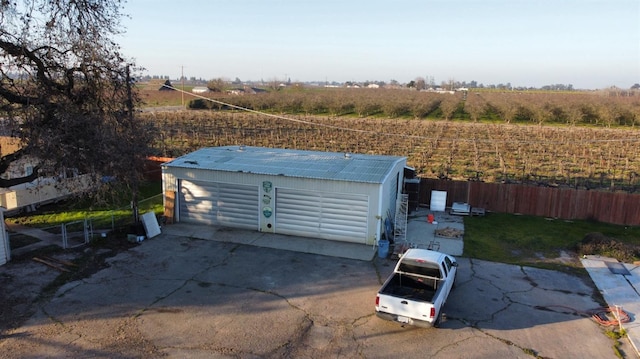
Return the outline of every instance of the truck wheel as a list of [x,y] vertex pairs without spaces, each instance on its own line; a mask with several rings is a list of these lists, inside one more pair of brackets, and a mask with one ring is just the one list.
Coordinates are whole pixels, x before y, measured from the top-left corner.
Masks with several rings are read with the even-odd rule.
[[442,314],[441,311],[436,318],[433,324],[433,327],[436,328],[440,326]]

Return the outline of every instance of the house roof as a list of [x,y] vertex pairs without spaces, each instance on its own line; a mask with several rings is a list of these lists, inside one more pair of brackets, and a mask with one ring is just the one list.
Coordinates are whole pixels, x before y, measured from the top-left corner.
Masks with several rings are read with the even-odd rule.
[[163,164],[163,167],[186,168],[270,175],[279,175],[291,177],[333,180],[370,183],[383,183],[385,179],[398,162],[406,163],[406,157],[327,152],[243,146],[224,146],[218,147],[203,148]]

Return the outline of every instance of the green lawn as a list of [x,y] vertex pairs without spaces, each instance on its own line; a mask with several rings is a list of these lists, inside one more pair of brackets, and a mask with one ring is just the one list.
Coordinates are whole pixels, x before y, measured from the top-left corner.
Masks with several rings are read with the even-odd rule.
[[[129,203],[131,198],[124,193],[109,202],[98,205],[89,198],[85,199],[74,199],[42,207],[37,212],[9,217],[7,221],[40,228],[60,226],[62,224],[91,219],[94,229],[109,229],[113,224],[117,227],[126,226],[133,222],[133,214]],[[161,182],[149,182],[142,185],[140,189],[139,214],[143,214],[150,211],[160,214],[164,212],[161,190]]]
[[[560,256],[561,251],[574,251],[588,233],[599,233],[631,246],[635,246],[635,260],[639,260],[640,236],[640,227],[632,227],[585,221],[570,221],[530,216],[492,213],[484,217],[465,217],[464,256],[498,262],[520,264],[540,264],[542,258],[556,258]],[[594,253],[592,254],[613,255],[613,253]]]

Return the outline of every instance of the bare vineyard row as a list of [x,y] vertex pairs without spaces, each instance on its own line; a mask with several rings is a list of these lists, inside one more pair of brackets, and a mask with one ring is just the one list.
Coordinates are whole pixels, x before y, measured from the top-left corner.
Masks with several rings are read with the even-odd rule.
[[[494,121],[502,123],[587,125],[601,127],[634,127],[640,124],[640,90],[632,96],[608,96],[592,93],[499,92],[479,91],[458,92],[454,94],[400,90],[350,89],[317,89],[315,90],[301,90],[277,91],[255,95],[235,96],[210,95],[222,102],[253,110],[284,114],[359,117],[406,118],[423,119],[427,118],[458,119],[470,120],[474,122],[485,121]],[[204,98],[189,101],[189,107],[200,109],[226,109],[226,105]]]
[[175,157],[203,147],[242,144],[252,146],[405,156],[409,166],[415,167],[419,175],[426,177],[493,182],[520,182],[544,185],[564,185],[582,188],[613,188],[634,191],[640,188],[640,132],[629,129],[620,129],[479,123],[461,121],[301,116],[272,116],[232,111],[179,111],[141,114],[147,120],[153,122],[160,131],[155,147],[158,155]]

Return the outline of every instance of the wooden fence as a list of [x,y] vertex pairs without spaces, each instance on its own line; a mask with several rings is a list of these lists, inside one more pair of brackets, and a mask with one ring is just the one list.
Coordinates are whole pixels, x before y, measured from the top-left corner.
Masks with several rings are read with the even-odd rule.
[[145,179],[151,181],[162,181],[162,174],[161,165],[166,162],[173,160],[175,158],[165,157],[160,157],[152,156],[148,157],[143,170]]
[[621,192],[530,186],[532,185],[491,183],[440,180],[422,178],[420,184],[419,201],[421,205],[429,204],[432,190],[447,191],[447,208],[454,202],[462,202],[467,203],[473,207],[481,207],[488,211],[504,213],[515,213],[572,220],[574,219],[589,220],[622,225],[640,225],[640,194]]

